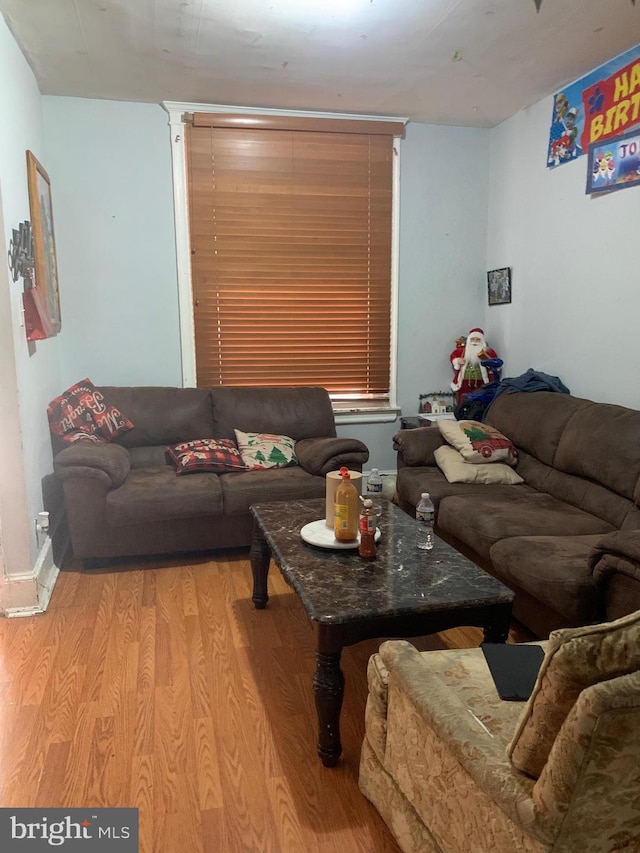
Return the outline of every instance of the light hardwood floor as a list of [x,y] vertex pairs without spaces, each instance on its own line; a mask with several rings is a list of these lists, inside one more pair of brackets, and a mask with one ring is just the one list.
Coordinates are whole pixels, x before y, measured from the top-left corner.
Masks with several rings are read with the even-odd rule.
[[[300,604],[273,564],[269,575],[270,597],[268,609],[256,612],[251,601],[251,573],[247,552],[227,552],[213,559],[177,562],[131,562],[114,569],[86,572],[73,563],[61,572],[46,615],[0,620],[0,806],[139,807],[141,853],[338,853],[397,853],[398,848],[382,820],[358,789],[358,760],[364,729],[367,659],[380,645],[377,639],[344,650],[342,662],[346,683],[341,729],[344,753],[337,768],[325,769],[315,754],[316,722],[312,688],[314,665],[313,633]],[[421,648],[477,645],[482,638],[479,629],[458,629],[415,641]]]

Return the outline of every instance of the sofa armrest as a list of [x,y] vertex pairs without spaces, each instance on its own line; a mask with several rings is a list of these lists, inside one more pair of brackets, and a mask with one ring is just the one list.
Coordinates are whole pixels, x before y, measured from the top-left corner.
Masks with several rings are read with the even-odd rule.
[[640,530],[617,530],[604,535],[593,548],[589,558],[590,566],[594,572],[599,564],[602,557],[608,554],[624,558],[636,562],[640,565]]
[[351,438],[329,437],[304,438],[296,443],[295,450],[299,465],[311,474],[325,476],[329,471],[338,470],[342,465],[354,470],[361,471],[363,464],[369,459],[369,451],[365,444],[359,440]]
[[76,443],[59,452],[54,459],[53,465],[56,476],[62,480],[74,477],[92,478],[102,481],[107,490],[119,487],[124,482],[131,468],[129,452],[122,446],[115,444],[102,444]]
[[446,443],[439,429],[430,426],[398,431],[393,437],[393,446],[398,454],[398,468],[432,465],[436,465],[434,454],[435,450]]
[[600,619],[610,621],[640,609],[640,530],[617,530],[603,536],[589,554],[589,565],[595,581],[600,589]]
[[[420,653],[413,645],[403,640],[385,641],[380,647],[379,654],[389,673],[388,682],[387,753],[391,742],[398,736],[416,742],[416,767],[422,761],[429,762],[433,758],[422,751],[425,740],[418,729],[407,732],[407,725],[415,726],[416,722],[433,731],[471,776],[485,794],[494,799],[515,823],[522,824],[521,811],[531,812],[531,781],[516,771],[507,776],[499,770],[506,762],[504,742],[494,736],[471,711],[464,699],[464,691],[450,689],[441,676],[439,666],[431,666],[429,655]],[[414,710],[410,718],[399,710],[408,704]],[[399,702],[394,692],[403,693],[408,702]],[[482,761],[468,760],[474,755],[482,755]]]

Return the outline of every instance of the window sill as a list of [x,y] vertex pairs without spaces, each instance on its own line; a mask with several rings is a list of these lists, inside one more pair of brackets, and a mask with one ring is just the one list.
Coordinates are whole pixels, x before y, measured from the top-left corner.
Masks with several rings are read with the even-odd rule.
[[378,407],[360,407],[346,408],[342,407],[333,409],[336,425],[362,423],[387,423],[394,422],[400,414],[400,408],[395,406],[383,406]]

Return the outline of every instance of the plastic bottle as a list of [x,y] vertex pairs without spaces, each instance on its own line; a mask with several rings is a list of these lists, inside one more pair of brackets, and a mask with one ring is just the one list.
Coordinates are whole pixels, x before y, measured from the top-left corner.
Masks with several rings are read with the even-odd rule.
[[342,478],[335,492],[334,507],[334,534],[337,541],[344,542],[350,542],[357,540],[358,515],[358,500],[359,496],[358,491],[350,479],[349,468],[341,467],[340,472]]
[[382,481],[381,477],[377,468],[372,468],[369,476],[367,480],[367,493],[381,494],[382,490]]
[[359,547],[359,554],[361,558],[369,560],[375,559],[376,555],[376,548],[375,537],[377,526],[377,519],[376,512],[371,499],[359,497],[363,504],[360,510],[359,527],[360,540]]
[[433,549],[434,543],[433,527],[435,514],[435,509],[428,492],[421,493],[421,498],[416,507],[416,518],[418,521],[416,540],[417,547],[421,550],[429,551]]

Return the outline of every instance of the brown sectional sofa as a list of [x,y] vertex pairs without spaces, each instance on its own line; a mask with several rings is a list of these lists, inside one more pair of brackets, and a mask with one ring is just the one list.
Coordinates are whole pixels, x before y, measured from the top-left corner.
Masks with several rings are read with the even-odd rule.
[[[99,387],[105,402],[118,408],[135,426],[107,445],[79,442],[69,445],[52,435],[55,474],[62,482],[74,556],[91,561],[117,557],[199,551],[249,545],[253,528],[249,507],[254,502],[324,497],[326,472],[345,466],[359,471],[368,458],[367,446],[357,440],[337,437],[331,402],[325,389],[313,387],[230,387],[197,389],[165,387]],[[297,467],[215,473],[201,472],[178,476],[166,456],[166,446],[202,438],[235,438],[234,430],[288,435],[296,440]]]
[[640,412],[554,392],[501,393],[488,408],[485,420],[513,441],[518,450],[517,472],[525,479],[520,485],[496,485],[449,483],[435,463],[434,451],[445,442],[436,426],[400,431],[393,438],[398,455],[397,502],[408,512],[412,513],[422,491],[429,491],[436,507],[436,530],[446,539],[515,591],[514,616],[539,637],[546,637],[551,630],[618,618],[640,607]]

